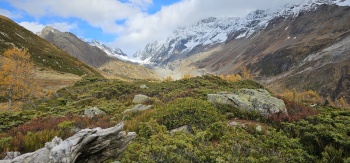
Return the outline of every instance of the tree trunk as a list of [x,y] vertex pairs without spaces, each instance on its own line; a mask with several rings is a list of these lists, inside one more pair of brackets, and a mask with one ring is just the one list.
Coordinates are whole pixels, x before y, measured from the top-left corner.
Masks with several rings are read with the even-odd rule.
[[9,91],[8,100],[8,110],[11,110],[12,108],[12,95],[13,91],[12,86],[11,84]]
[[12,108],[12,99],[10,97],[8,100],[8,110],[11,110]]

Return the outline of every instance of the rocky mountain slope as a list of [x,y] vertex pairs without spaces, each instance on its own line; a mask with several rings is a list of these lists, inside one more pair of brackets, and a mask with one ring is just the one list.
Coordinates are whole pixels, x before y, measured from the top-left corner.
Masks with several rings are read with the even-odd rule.
[[[201,21],[193,26],[177,30],[163,43],[156,42],[146,46],[144,50],[134,54],[142,59],[148,59],[157,66],[161,66],[172,71],[189,68],[209,73],[222,74],[238,73],[242,67],[247,67],[254,73],[258,80],[269,85],[281,85],[289,88],[318,90],[322,95],[336,98],[345,97],[350,103],[350,96],[347,78],[348,74],[347,70],[350,63],[349,49],[350,45],[350,27],[349,0],[312,0],[295,6],[287,5],[276,11],[270,11],[256,10],[244,18],[209,18]],[[186,64],[186,68],[181,67]]]
[[96,68],[101,66],[111,60],[111,58],[103,51],[99,48],[94,46],[91,46],[87,43],[83,41],[73,34],[69,32],[61,32],[51,27],[47,26],[41,32],[37,34],[44,39],[54,44],[85,63],[92,66]]
[[[104,76],[108,78],[127,79],[159,79],[160,77],[152,70],[141,65],[127,61],[127,57],[122,55],[126,55],[119,49],[112,49],[96,41],[88,43],[80,39],[75,35],[69,32],[61,32],[51,27],[46,27],[38,34],[43,38],[47,40],[53,44],[61,48],[73,56],[84,62],[89,65],[94,67],[101,71]],[[119,55],[118,58],[114,56]],[[122,60],[117,59],[121,58]]]

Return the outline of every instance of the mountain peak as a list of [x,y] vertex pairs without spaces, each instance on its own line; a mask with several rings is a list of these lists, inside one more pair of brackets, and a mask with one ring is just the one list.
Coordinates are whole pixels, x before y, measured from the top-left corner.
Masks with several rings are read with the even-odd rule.
[[54,32],[58,33],[59,32],[60,34],[60,31],[56,29],[52,28],[54,27],[49,26],[45,26],[42,30],[41,32],[43,33],[43,32],[47,33],[50,32]]
[[122,60],[127,60],[127,56],[121,49],[117,48],[112,48],[102,43],[101,43],[97,40],[91,40],[93,41],[87,43],[91,45],[92,46],[93,46],[97,47],[103,51],[108,55],[114,57],[115,57]]

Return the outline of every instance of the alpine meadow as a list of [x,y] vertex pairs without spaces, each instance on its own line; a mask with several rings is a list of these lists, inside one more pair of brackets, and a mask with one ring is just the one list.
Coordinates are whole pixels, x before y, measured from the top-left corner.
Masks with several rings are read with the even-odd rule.
[[245,162],[331,162],[342,163],[350,162],[350,0],[292,0],[288,2],[279,1],[181,0],[164,1],[152,0],[135,1],[131,0],[92,0],[80,1],[56,0],[42,1],[36,0],[18,1],[4,0],[0,5],[0,163],[35,163],[39,162],[68,163],[167,162]]

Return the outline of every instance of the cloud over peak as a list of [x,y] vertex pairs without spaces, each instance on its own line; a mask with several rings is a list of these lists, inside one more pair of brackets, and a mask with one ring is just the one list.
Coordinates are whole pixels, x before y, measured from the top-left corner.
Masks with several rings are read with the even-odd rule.
[[[147,12],[149,8],[155,5],[163,5],[156,0],[70,0],[8,0],[13,7],[35,18],[39,22],[24,21],[20,24],[35,32],[46,25],[51,24],[53,27],[63,31],[68,31],[77,28],[82,28],[78,23],[65,21],[64,19],[74,18],[85,22],[92,27],[101,29],[103,33],[112,34],[115,38],[113,45],[119,47],[130,56],[138,50],[142,48],[148,43],[158,40],[164,39],[178,27],[187,26],[207,17],[240,17],[245,15],[249,12],[256,9],[264,9],[276,7],[286,3],[299,3],[304,0],[210,0],[170,0],[173,2],[169,5],[160,7],[160,10],[153,12]],[[62,18],[61,22],[52,22],[45,24],[39,23],[42,18],[47,18],[58,17]]]

